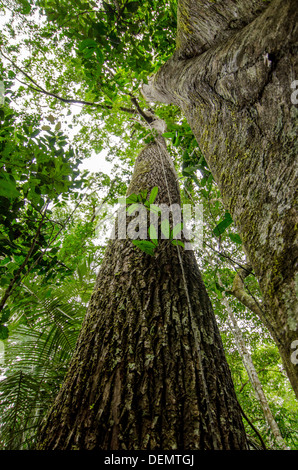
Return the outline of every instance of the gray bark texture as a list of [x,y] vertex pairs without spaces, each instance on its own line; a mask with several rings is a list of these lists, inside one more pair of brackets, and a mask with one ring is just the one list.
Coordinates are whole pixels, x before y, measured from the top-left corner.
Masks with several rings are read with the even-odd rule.
[[293,90],[290,84],[298,78],[297,65],[297,0],[274,0],[269,2],[246,0],[238,1],[181,0],[179,4],[177,43],[177,50],[173,56],[144,87],[143,93],[148,100],[176,104],[183,110],[218,185],[226,208],[232,215],[257,278],[264,298],[264,304],[260,317],[271,333],[278,347],[287,373],[298,398],[298,365],[291,362],[291,344],[298,339],[298,309],[295,282],[297,286],[297,106],[291,97]]
[[[175,246],[168,240],[160,240],[155,255],[151,256],[136,248],[129,239],[116,239],[109,242],[70,367],[60,391],[40,433],[38,449],[70,450],[75,449],[129,450],[178,449],[248,449],[240,411],[213,311],[195,259],[194,253]],[[149,193],[155,185],[159,188],[156,204],[181,203],[176,173],[161,137],[147,146],[138,156],[128,195],[147,189]]]

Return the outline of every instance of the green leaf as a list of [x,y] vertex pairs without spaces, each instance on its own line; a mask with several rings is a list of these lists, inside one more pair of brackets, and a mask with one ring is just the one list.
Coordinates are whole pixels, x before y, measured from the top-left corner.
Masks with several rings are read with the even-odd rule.
[[164,219],[161,223],[161,230],[162,232],[166,238],[167,239],[169,239],[170,235],[170,228],[169,221],[166,219]]
[[181,136],[179,134],[174,138],[172,140],[173,146],[178,147],[180,143],[181,139]]
[[0,340],[4,340],[8,338],[9,334],[9,331],[7,327],[3,325],[0,325]]
[[50,124],[54,124],[55,120],[55,118],[51,113],[48,117],[47,115],[47,120],[48,120],[52,123]]
[[149,198],[149,204],[153,204],[155,200],[158,193],[158,187],[156,186],[152,188]]
[[10,312],[11,312],[9,307],[7,306],[5,306],[2,311],[1,322],[2,323],[3,323],[7,322],[10,316]]
[[20,0],[18,1],[22,4],[22,8],[18,11],[22,11],[20,12],[25,15],[29,14],[31,10],[31,6],[29,2],[26,0]]
[[161,135],[165,138],[172,139],[174,136],[175,138],[175,133],[170,132],[166,132]]
[[139,203],[133,203],[135,204],[131,204],[127,209],[127,213],[130,215],[136,210],[139,208]]
[[87,48],[93,48],[93,49],[97,47],[97,42],[95,40],[91,39],[87,38],[89,39],[85,39],[78,44],[78,47],[79,51],[82,51]]
[[96,54],[98,61],[99,64],[103,64],[104,63],[105,57],[102,51],[98,46],[96,49]]
[[152,223],[152,225],[150,225],[148,231],[150,239],[152,240],[155,245],[158,245],[158,235],[155,227]]
[[138,1],[133,1],[126,4],[125,8],[130,12],[136,12],[138,9],[140,5]]
[[7,273],[7,275],[3,276],[3,274],[0,278],[0,286],[3,287],[9,284],[9,283],[13,277],[11,274]]
[[111,33],[110,33],[108,37],[109,37],[110,41],[115,45],[119,45],[121,43],[121,39],[113,32]]
[[154,204],[150,204],[150,211],[156,214],[159,214],[161,211],[161,209],[159,208],[160,207]]
[[38,130],[35,131],[30,134],[30,138],[33,138],[37,136],[40,132],[39,128]]
[[154,256],[154,250],[156,245],[152,242],[144,240],[132,240],[132,243],[137,247],[146,253],[152,256]]
[[210,172],[209,178],[208,176],[207,182],[208,184],[212,183],[212,182],[214,179],[212,174]]
[[200,186],[200,182],[196,176],[195,175],[191,175],[191,177],[195,182],[197,185],[198,186]]
[[146,190],[142,191],[141,191],[138,196],[138,200],[141,202],[144,202],[146,200],[148,191]]
[[137,195],[133,193],[134,194],[132,194],[126,198],[126,201],[125,199],[126,204],[129,204],[134,203],[138,201],[138,195]]
[[238,234],[230,233],[228,235],[232,242],[236,243],[240,245],[242,244],[242,241],[239,235]]
[[106,27],[104,23],[98,22],[100,23],[96,23],[93,27],[95,31],[95,33],[99,36],[104,35],[106,32]]
[[227,211],[225,214],[225,218],[213,229],[213,233],[217,236],[220,236],[225,231],[227,227],[233,223],[233,220],[231,216]]
[[176,246],[179,245],[184,248],[185,247],[184,243],[180,240],[174,240],[176,239],[172,240],[171,239],[171,243]]
[[178,223],[173,229],[172,234],[172,238],[176,238],[177,235],[182,231],[183,227],[183,223]]
[[110,18],[113,17],[114,13],[114,10],[112,6],[108,3],[104,1],[102,3],[106,12],[108,17]]
[[18,197],[20,197],[20,193],[16,190],[16,184],[13,178],[14,177],[9,177],[8,175],[3,172],[1,172],[0,177],[0,195],[9,199],[14,199]]
[[182,173],[183,173],[184,176],[189,176],[193,174],[194,170],[194,168],[192,167],[188,167],[184,168]]

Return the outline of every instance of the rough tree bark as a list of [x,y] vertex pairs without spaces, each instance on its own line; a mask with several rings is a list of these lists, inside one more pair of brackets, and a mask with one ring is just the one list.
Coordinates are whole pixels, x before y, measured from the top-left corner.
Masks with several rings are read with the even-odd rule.
[[296,161],[297,149],[297,106],[291,102],[291,84],[297,77],[297,2],[293,0],[274,0],[270,3],[256,0],[245,0],[237,2],[230,0],[180,0],[178,18],[177,49],[173,56],[144,87],[144,94],[149,101],[159,101],[176,104],[183,110],[219,187],[226,207],[233,217],[260,285],[264,300],[264,306],[260,315],[277,344],[286,370],[294,390],[298,398],[298,365],[291,362],[291,344],[298,339],[298,309],[295,288],[295,276],[297,269],[297,193]]
[[[247,445],[241,415],[212,308],[193,253],[176,247],[168,240],[160,240],[155,255],[151,256],[136,248],[129,239],[110,241],[97,280],[72,361],[63,385],[40,433],[38,449],[131,449],[143,450],[162,449],[246,449]],[[157,204],[181,203],[176,173],[161,137],[141,151],[127,195],[158,186],[159,190]]]

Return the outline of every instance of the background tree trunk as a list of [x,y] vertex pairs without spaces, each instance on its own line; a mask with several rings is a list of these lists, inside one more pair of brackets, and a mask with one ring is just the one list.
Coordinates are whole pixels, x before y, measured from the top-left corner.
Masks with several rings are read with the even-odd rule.
[[[38,449],[135,449],[139,450],[164,449],[247,449],[247,444],[240,411],[213,311],[198,269],[193,252],[175,246],[168,240],[160,240],[155,255],[151,256],[134,247],[131,240],[111,240],[103,261],[73,358],[63,385],[41,431]],[[163,139],[159,138],[144,149],[138,157],[128,194],[146,189],[150,192],[155,185],[159,188],[157,203],[180,203],[179,189],[173,163],[167,153]],[[179,257],[182,261],[182,272]]]
[[[291,84],[297,77],[297,2],[293,0],[275,0],[268,6],[261,2],[246,1],[238,2],[235,12],[235,30],[230,22],[229,2],[190,1],[180,0],[177,51],[144,89],[144,94],[150,101],[157,100],[178,105],[182,108],[219,187],[225,206],[235,221],[264,297],[264,308],[260,317],[269,329],[278,347],[286,370],[294,390],[298,398],[298,365],[291,362],[291,343],[298,339],[298,312],[295,288],[295,274],[297,270],[297,180],[296,176],[297,148],[297,107],[291,100],[292,89]],[[187,49],[187,37],[192,45]]]
[[223,295],[223,302],[228,313],[230,326],[233,333],[238,351],[247,372],[250,381],[255,392],[256,397],[259,402],[266,421],[278,446],[282,449],[286,450],[287,448],[270,408],[257,372],[254,365],[251,355],[248,350],[240,328],[234,314],[232,309],[229,304],[228,300]]

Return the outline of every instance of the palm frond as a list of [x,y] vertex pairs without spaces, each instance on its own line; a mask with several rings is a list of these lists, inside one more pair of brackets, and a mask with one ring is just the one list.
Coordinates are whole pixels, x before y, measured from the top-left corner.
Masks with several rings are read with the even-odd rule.
[[20,323],[13,329],[7,344],[5,359],[5,378],[0,381],[0,449],[29,449],[34,444],[36,433],[42,418],[56,395],[65,374],[77,340],[78,335],[85,312],[85,306],[73,300],[69,301],[65,296],[59,295],[56,289],[53,289],[52,296],[48,299],[43,290],[36,291],[26,286],[26,298],[31,306],[31,313],[26,319],[26,325]]

